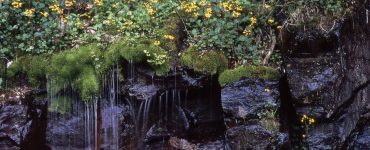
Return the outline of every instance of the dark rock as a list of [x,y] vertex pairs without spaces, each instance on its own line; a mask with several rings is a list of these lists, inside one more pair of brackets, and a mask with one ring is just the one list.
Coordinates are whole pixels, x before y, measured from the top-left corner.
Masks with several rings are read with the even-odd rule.
[[169,139],[171,134],[170,133],[166,127],[162,125],[160,125],[156,124],[152,126],[146,134],[146,138],[145,136],[144,142],[149,143],[155,141],[161,141]]
[[287,145],[288,139],[285,134],[279,134],[279,123],[275,117],[277,117],[276,113],[279,106],[279,98],[280,94],[278,90],[279,85],[279,81],[273,81],[254,79],[242,79],[242,80],[235,82],[224,87],[221,92],[221,100],[224,113],[224,119],[227,126],[226,136],[228,145],[232,149],[277,149],[286,145]]
[[8,103],[3,105],[0,109],[0,149],[32,149],[36,148],[40,149],[44,149],[45,136],[44,135],[46,127],[45,128],[46,122],[46,107],[47,109],[46,101],[40,100],[38,101],[34,100],[32,95],[29,92],[25,97],[25,104],[12,103]]
[[[284,52],[286,74],[294,106],[298,116],[306,115],[317,120],[308,128],[303,128],[307,133],[307,138],[303,141],[307,143],[309,149],[339,149],[348,142],[350,135],[358,128],[357,125],[361,116],[365,111],[367,106],[370,102],[370,68],[369,64],[370,52],[370,39],[369,37],[370,29],[364,26],[365,22],[361,17],[364,17],[365,11],[361,5],[360,9],[356,9],[353,17],[337,24],[334,30],[328,33],[324,33],[319,35],[310,34],[314,38],[293,39],[284,44],[283,49],[289,49],[290,52]],[[297,47],[295,43],[312,43],[312,39],[317,42],[327,43],[327,40],[331,42],[330,46],[324,46],[320,44],[315,44]],[[289,36],[294,37],[301,35],[304,30],[293,33],[289,33]],[[302,57],[302,52],[308,52],[312,54]],[[330,40],[326,39],[330,36]]]
[[265,114],[269,110],[276,111],[278,107],[278,99],[279,95],[278,88],[278,81],[268,81],[252,79],[243,79],[243,80],[230,84],[224,87],[221,92],[221,96],[222,106],[224,112],[225,122],[230,127],[238,123],[235,122],[242,122],[243,120],[256,119]]
[[262,149],[260,150],[269,149],[274,149],[278,144],[276,143],[277,135],[265,129],[265,128],[258,124],[247,124],[249,125],[240,126],[229,129],[226,133],[228,141],[230,145],[231,149],[237,149],[235,150],[244,149]]
[[185,139],[181,139],[176,137],[171,137],[169,141],[169,145],[174,148],[180,150],[195,150],[195,144],[190,143],[190,142]]

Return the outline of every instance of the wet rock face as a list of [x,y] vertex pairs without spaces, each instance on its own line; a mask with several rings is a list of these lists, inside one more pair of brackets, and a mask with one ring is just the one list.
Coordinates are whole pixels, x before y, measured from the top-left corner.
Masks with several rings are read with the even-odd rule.
[[[223,121],[222,111],[220,103],[220,87],[215,77],[197,74],[195,72],[183,68],[171,71],[167,76],[161,77],[156,76],[144,65],[136,64],[134,71],[126,74],[130,74],[132,78],[125,81],[121,86],[122,99],[128,111],[120,125],[122,128],[120,139],[125,139],[124,143],[119,147],[130,149],[167,149],[176,145],[179,149],[184,148],[181,141],[174,142],[172,146],[169,143],[170,137],[176,137],[187,141],[195,147],[199,147],[199,149],[220,149],[217,147],[225,147],[223,136],[225,128]],[[132,64],[127,66],[131,68]]]
[[[301,115],[309,113],[316,118],[325,118],[330,116],[341,104],[336,97],[339,91],[339,86],[341,82],[342,76],[342,69],[338,58],[326,57],[319,57],[317,58],[293,58],[286,60],[286,71],[288,83],[291,90],[290,91],[292,95],[294,105],[300,108],[296,111]],[[313,107],[305,107],[307,106],[315,106]]]
[[240,81],[239,81],[224,87],[221,92],[222,106],[224,112],[226,124],[230,124],[229,126],[233,126],[231,124],[242,120],[257,119],[267,111],[271,109],[272,110],[277,110],[279,93],[278,90],[278,81],[267,81],[251,79],[245,79]]
[[[311,118],[315,119],[315,123],[309,126],[309,128],[303,127],[303,130],[307,131],[307,138],[303,140],[307,142],[309,149],[339,149],[346,145],[350,140],[354,149],[356,145],[362,148],[367,146],[362,141],[370,141],[367,135],[367,129],[358,125],[361,116],[365,113],[370,102],[370,68],[369,64],[370,52],[370,40],[369,36],[370,31],[361,17],[365,17],[362,9],[358,9],[355,16],[349,20],[342,22],[335,31],[326,34],[331,37],[336,36],[336,41],[337,45],[328,50],[323,46],[319,55],[311,55],[308,57],[302,57],[299,49],[294,49],[294,45],[284,47],[288,49],[293,47],[292,51],[296,51],[296,53],[285,53],[285,66],[288,83],[292,98],[292,102],[298,116],[301,117],[305,114]],[[356,138],[350,139],[350,135],[359,130],[364,131],[357,134]],[[317,40],[327,40],[318,36]],[[310,47],[306,47],[308,51],[314,51]],[[297,35],[298,33],[290,35],[292,36]]]
[[[279,97],[280,95],[278,89],[279,81],[272,81],[252,79],[242,79],[241,81],[235,82],[224,87],[221,92],[221,101],[224,114],[224,120],[227,127],[226,136],[228,140],[228,143],[231,149],[276,149],[279,145],[279,123],[275,117],[277,117],[276,113],[279,105]],[[288,142],[285,141],[281,143]]]
[[45,126],[46,116],[46,101],[36,101],[30,96],[26,96],[26,100],[23,104],[15,103],[6,103],[0,106],[0,149],[8,150],[19,149],[29,149],[36,148],[43,149],[44,139]]

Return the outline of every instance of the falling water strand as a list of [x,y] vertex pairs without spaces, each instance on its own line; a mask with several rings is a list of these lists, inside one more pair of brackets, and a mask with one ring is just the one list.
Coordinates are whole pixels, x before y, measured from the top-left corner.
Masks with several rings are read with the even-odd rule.
[[166,94],[165,99],[165,119],[168,120],[168,91],[166,91],[165,94]]

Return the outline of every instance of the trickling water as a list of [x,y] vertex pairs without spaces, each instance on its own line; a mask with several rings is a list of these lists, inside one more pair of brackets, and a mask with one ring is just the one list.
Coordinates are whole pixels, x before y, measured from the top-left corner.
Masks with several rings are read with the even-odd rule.
[[110,74],[109,75],[108,83],[103,84],[103,85],[107,86],[102,88],[107,90],[104,90],[108,93],[107,94],[103,94],[102,98],[104,101],[101,106],[102,112],[102,145],[101,147],[105,149],[116,150],[120,149],[119,148],[119,115],[122,110],[119,106],[119,99],[118,95],[119,91],[119,69],[117,64],[116,68],[112,69]]
[[61,83],[64,84],[60,86],[56,79],[49,79],[47,83],[49,109],[48,118],[48,134],[50,138],[48,143],[50,147],[54,150],[74,149],[79,150],[92,150],[97,149],[98,143],[96,138],[98,134],[97,131],[97,117],[98,99],[94,97],[84,102],[75,95],[77,95],[73,90],[73,86],[68,86],[72,84],[66,83]]

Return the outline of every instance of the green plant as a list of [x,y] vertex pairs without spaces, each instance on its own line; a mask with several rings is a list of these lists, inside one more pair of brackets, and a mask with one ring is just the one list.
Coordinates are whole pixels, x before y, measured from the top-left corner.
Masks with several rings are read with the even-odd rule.
[[191,47],[188,50],[182,54],[181,59],[182,64],[194,69],[195,71],[207,74],[215,75],[213,74],[219,73],[223,71],[227,68],[227,60],[223,53],[219,51],[215,51],[211,50],[202,52],[197,51]]
[[289,17],[284,21],[284,25],[289,26],[294,26],[308,28],[317,28],[323,30],[327,32],[331,30],[335,24],[335,20],[343,18],[346,14],[351,12],[351,1],[341,0],[301,0],[295,1],[289,0],[287,1],[283,1],[279,2],[280,7],[282,13],[284,13]]
[[268,48],[272,42],[272,37],[275,36],[273,32],[268,32],[273,29],[277,25],[272,16],[275,8],[275,1],[263,1],[259,2],[246,0],[224,1],[212,0],[189,0],[181,2],[181,11],[185,20],[189,37],[187,41],[189,44],[194,46],[196,50],[201,51],[210,49],[214,49],[223,51],[229,60],[238,60],[233,62],[240,64],[246,63],[259,65],[263,59]]
[[251,78],[270,79],[275,80],[279,78],[280,77],[280,73],[275,69],[269,67],[261,66],[240,66],[238,67],[230,70],[226,70],[220,74],[219,78],[218,79],[221,86],[225,86],[225,85],[239,80],[243,77]]

